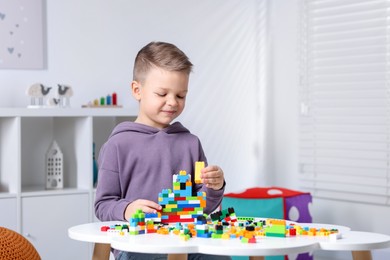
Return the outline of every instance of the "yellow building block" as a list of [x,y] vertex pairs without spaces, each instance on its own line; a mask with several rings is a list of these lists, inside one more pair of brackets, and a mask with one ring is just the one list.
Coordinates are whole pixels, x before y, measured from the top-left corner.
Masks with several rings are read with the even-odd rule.
[[199,162],[195,162],[195,183],[199,184],[202,183],[200,176],[201,176],[201,170],[205,167],[205,163],[202,161],[197,161]]

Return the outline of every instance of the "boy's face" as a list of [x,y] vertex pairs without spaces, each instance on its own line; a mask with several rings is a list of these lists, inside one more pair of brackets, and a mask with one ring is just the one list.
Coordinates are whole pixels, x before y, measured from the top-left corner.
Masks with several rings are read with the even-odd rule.
[[188,89],[189,75],[182,72],[174,72],[156,68],[152,68],[147,74],[143,83],[136,81],[132,81],[132,94],[139,102],[139,113],[135,122],[140,123],[161,129],[166,127],[176,118],[181,114],[185,106],[185,102]]

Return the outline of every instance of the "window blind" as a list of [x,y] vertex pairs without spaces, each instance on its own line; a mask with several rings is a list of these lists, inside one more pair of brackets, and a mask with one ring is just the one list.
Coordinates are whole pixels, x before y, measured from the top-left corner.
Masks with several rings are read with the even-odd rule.
[[300,5],[300,120],[299,153],[300,163],[299,172],[301,188],[311,192],[314,197],[386,205],[390,205],[390,90],[389,85],[390,33],[390,3],[386,0],[301,0]]

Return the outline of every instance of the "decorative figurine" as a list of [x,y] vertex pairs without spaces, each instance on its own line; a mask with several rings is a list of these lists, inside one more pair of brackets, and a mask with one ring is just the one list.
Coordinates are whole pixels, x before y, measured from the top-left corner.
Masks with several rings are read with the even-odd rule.
[[73,89],[69,86],[58,84],[59,89],[58,87],[59,105],[61,107],[70,107],[70,97],[74,96],[73,95]]
[[26,90],[26,94],[30,97],[30,107],[40,107],[44,106],[44,101],[43,103],[44,97],[48,95],[52,87],[46,87],[42,84],[40,83],[36,83],[32,85]]
[[53,141],[51,145],[50,145],[46,154],[46,189],[58,189],[63,188],[63,154],[60,149],[56,141]]
[[[40,83],[35,83],[26,90],[26,94],[30,97],[30,105],[27,107],[70,107],[70,99],[73,95],[73,91],[72,87],[65,85],[61,84],[57,84],[58,86],[57,97],[49,97],[48,95],[52,87],[46,87]],[[46,102],[43,101],[46,97]]]

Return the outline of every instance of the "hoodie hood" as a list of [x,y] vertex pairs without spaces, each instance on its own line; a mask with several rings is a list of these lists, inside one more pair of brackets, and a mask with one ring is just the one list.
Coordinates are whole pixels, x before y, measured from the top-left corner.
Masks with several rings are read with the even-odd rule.
[[119,124],[115,127],[110,136],[110,138],[115,135],[124,132],[134,132],[153,135],[153,134],[157,134],[159,132],[163,132],[167,134],[185,133],[190,133],[190,131],[186,128],[179,122],[176,122],[163,129],[160,129],[156,128],[146,125],[138,123],[127,121]]

